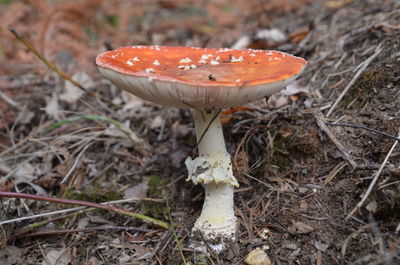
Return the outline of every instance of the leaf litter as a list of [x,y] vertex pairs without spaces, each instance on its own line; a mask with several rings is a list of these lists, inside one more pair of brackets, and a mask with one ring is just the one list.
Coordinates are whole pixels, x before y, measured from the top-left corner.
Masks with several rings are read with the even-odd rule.
[[[162,202],[166,197],[170,203],[170,215],[175,227],[175,237],[168,231],[154,230],[146,223],[105,212],[77,213],[62,218],[48,224],[55,234],[35,238],[21,237],[3,247],[0,251],[13,248],[16,253],[13,257],[26,263],[65,262],[88,264],[182,264],[183,259],[195,264],[240,264],[252,249],[262,248],[275,264],[387,264],[398,262],[400,250],[398,237],[399,217],[399,152],[397,146],[382,165],[395,140],[356,128],[326,125],[322,131],[318,123],[356,124],[396,136],[400,127],[399,92],[399,4],[392,0],[376,1],[271,1],[267,2],[240,0],[228,1],[123,1],[79,0],[73,1],[14,1],[0,7],[2,22],[1,37],[0,92],[7,97],[0,97],[0,189],[6,191],[16,190],[27,193],[105,202],[127,197],[154,199],[152,205],[136,200],[123,206],[130,211],[157,214],[162,221],[169,221],[169,208]],[[307,58],[309,62],[304,75],[280,94],[265,100],[224,112],[224,128],[229,152],[234,155],[237,176],[241,184],[235,195],[237,216],[240,224],[237,242],[226,256],[203,258],[189,248],[190,230],[202,206],[202,189],[184,181],[186,173],[182,163],[195,146],[193,123],[188,110],[167,110],[126,94],[100,78],[93,61],[94,56],[104,50],[132,44],[187,45],[210,47],[231,47],[236,44],[242,48],[279,49]],[[30,40],[41,53],[63,71],[99,96],[92,97],[66,82],[62,82],[5,29],[10,24]],[[59,209],[56,205],[39,202],[3,199],[5,220]],[[33,222],[22,221],[10,227],[15,233]],[[364,195],[366,203],[351,216],[347,217]],[[111,222],[107,228],[96,227],[100,219]],[[132,230],[112,230],[114,226],[127,226]],[[61,236],[61,230],[67,227],[75,230]],[[261,231],[269,231],[267,236],[261,238]],[[348,162],[355,161],[354,168]]]

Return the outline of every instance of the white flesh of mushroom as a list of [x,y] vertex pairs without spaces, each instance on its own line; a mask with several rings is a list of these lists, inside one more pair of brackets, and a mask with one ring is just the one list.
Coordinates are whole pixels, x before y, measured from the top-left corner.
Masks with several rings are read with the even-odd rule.
[[185,162],[189,172],[189,179],[196,183],[205,183],[205,197],[202,211],[200,216],[195,223],[193,231],[202,233],[205,239],[210,240],[217,239],[220,243],[213,246],[214,250],[218,252],[224,248],[223,241],[231,241],[235,239],[236,225],[236,217],[234,216],[233,203],[234,186],[238,186],[238,182],[233,175],[232,169],[231,158],[226,150],[220,117],[217,110],[213,110],[208,112],[204,109],[201,113],[199,110],[194,110],[197,141],[199,141],[205,131],[205,133],[198,146],[199,156],[195,159],[188,158]]

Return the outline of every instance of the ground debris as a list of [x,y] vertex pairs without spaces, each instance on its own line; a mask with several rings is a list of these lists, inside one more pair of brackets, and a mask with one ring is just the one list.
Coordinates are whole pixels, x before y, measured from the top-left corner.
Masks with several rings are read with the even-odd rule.
[[[46,257],[52,261],[58,257],[74,264],[183,264],[183,257],[189,264],[240,264],[251,249],[260,248],[277,264],[395,264],[399,252],[398,239],[400,214],[399,193],[400,158],[397,146],[381,167],[395,140],[369,131],[338,125],[353,124],[397,137],[400,126],[400,89],[399,85],[400,63],[399,2],[394,0],[344,1],[250,1],[246,0],[218,1],[128,1],[75,0],[71,1],[4,1],[0,5],[0,17],[3,24],[0,60],[0,190],[102,202],[127,197],[136,199],[122,206],[138,213],[153,213],[166,222],[170,213],[176,231],[153,230],[148,224],[102,211],[69,213],[43,225],[54,234],[32,238],[19,238],[3,247],[13,255],[0,255],[0,264],[17,263],[41,264]],[[201,47],[233,47],[282,50],[307,59],[308,64],[302,76],[282,93],[258,102],[223,111],[224,134],[240,186],[235,192],[236,210],[239,225],[237,239],[226,255],[203,257],[190,248],[190,230],[202,206],[203,189],[186,182],[185,158],[195,154],[196,141],[191,111],[157,106],[120,91],[107,81],[101,79],[93,60],[99,52],[130,44],[187,45]],[[40,62],[4,28],[10,24],[28,39],[51,62],[95,93],[97,97],[89,97],[60,79]],[[60,210],[58,205],[27,200],[7,199],[2,201],[7,219]],[[0,228],[0,235],[7,237],[32,223],[23,222]],[[355,207],[361,198],[366,198],[363,207]],[[368,188],[379,169],[380,177]],[[129,130],[121,131],[111,120]],[[357,209],[349,218],[350,209]]]
[[302,222],[293,222],[293,224],[289,227],[288,228],[288,232],[292,234],[304,234],[309,233],[315,230],[314,229],[314,228],[309,225],[306,224]]

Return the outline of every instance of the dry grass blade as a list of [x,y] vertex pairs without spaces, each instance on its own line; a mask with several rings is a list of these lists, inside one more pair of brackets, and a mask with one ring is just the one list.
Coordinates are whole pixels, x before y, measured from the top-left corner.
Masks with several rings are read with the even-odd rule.
[[33,53],[44,63],[53,71],[58,74],[61,78],[70,82],[75,86],[86,92],[86,93],[90,95],[95,96],[94,94],[90,92],[80,84],[74,80],[66,74],[62,72],[52,63],[47,60],[39,51],[34,48],[32,44],[21,35],[17,32],[13,26],[9,25],[8,30],[30,51]]
[[76,116],[68,118],[58,122],[56,122],[47,127],[41,134],[45,134],[58,128],[65,124],[74,122],[81,119],[92,120],[96,121],[97,120],[104,121],[113,125],[117,128],[123,133],[131,140],[134,147],[138,152],[145,156],[148,156],[150,152],[150,147],[135,133],[127,127],[122,123],[110,118],[98,115],[84,115],[82,116]]
[[56,203],[74,205],[78,205],[95,208],[118,213],[124,215],[142,220],[165,229],[169,229],[169,225],[165,222],[142,214],[132,212],[116,206],[105,204],[100,204],[92,202],[83,201],[66,199],[49,197],[29,194],[20,193],[12,192],[0,192],[0,197],[16,198],[27,199]]
[[330,183],[334,178],[347,164],[344,162],[342,162],[335,166],[335,167],[329,174],[324,181],[324,185],[326,185]]
[[327,125],[332,126],[337,126],[353,128],[360,129],[372,132],[378,134],[382,135],[389,138],[400,141],[400,138],[383,132],[381,131],[370,128],[363,126],[351,124],[332,123],[326,123]]
[[379,54],[383,49],[382,48],[378,48],[375,53],[371,56],[365,61],[360,65],[362,65],[360,69],[357,72],[352,79],[344,89],[339,96],[335,101],[331,107],[326,115],[326,117],[328,117],[332,114],[334,110],[346,94],[353,85],[365,70],[368,66]]
[[[6,246],[9,237],[9,233],[8,231],[4,225],[0,225],[0,249],[1,249]],[[5,218],[6,212],[3,205],[0,205],[0,212],[1,210],[0,217],[0,221],[1,221]]]
[[[367,190],[360,201],[357,204],[354,208],[348,215],[346,218],[346,220],[347,220],[352,217],[352,216],[365,202],[370,194],[385,166],[388,160],[392,154],[399,141],[397,140],[396,140],[389,151],[381,165],[377,172],[375,173],[374,177],[369,186]],[[400,130],[398,136],[399,138],[400,136]]]
[[342,144],[333,134],[326,125],[322,117],[317,115],[315,115],[315,118],[320,129],[327,134],[327,135],[330,139],[336,146],[339,150],[345,160],[354,168],[358,167],[357,166],[357,163],[350,157],[349,152]]

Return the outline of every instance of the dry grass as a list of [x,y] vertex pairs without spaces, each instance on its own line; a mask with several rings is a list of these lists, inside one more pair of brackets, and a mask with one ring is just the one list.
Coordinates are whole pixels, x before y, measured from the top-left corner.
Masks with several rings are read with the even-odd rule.
[[[258,247],[264,249],[275,264],[395,264],[399,262],[400,245],[399,234],[400,155],[396,139],[362,129],[328,124],[351,124],[397,136],[400,126],[399,51],[399,13],[392,10],[399,5],[392,0],[378,1],[271,1],[265,4],[261,1],[177,1],[92,1],[14,1],[0,11],[2,22],[2,57],[0,87],[0,127],[0,191],[12,191],[97,202],[119,200],[127,194],[143,194],[155,200],[139,200],[123,206],[126,210],[143,213],[174,224],[174,230],[155,229],[142,221],[99,211],[75,212],[58,217],[47,217],[33,224],[27,220],[8,226],[0,226],[0,251],[13,253],[14,263],[40,263],[61,264],[69,260],[73,264],[182,264],[185,260],[194,264],[241,264],[249,251]],[[225,135],[241,187],[235,191],[236,211],[239,221],[238,240],[221,256],[203,256],[189,247],[190,230],[201,209],[203,190],[185,181],[184,159],[194,151],[195,139],[190,112],[153,105],[128,96],[100,78],[93,63],[94,55],[107,48],[135,44],[189,45],[213,47],[228,47],[245,34],[249,36],[249,47],[278,48],[306,58],[309,62],[306,71],[286,95],[282,95],[224,112]],[[97,98],[85,94],[69,104],[59,96],[66,92],[67,84],[40,62],[4,28],[10,23],[51,61],[70,76],[81,70],[88,74],[92,80],[80,79]],[[59,210],[56,205],[30,200],[4,199],[1,219],[10,219]],[[280,29],[289,39],[279,44],[253,38],[256,32],[266,27]],[[131,143],[140,139],[152,150],[147,154]],[[0,263],[7,264],[7,260],[0,256]]]

